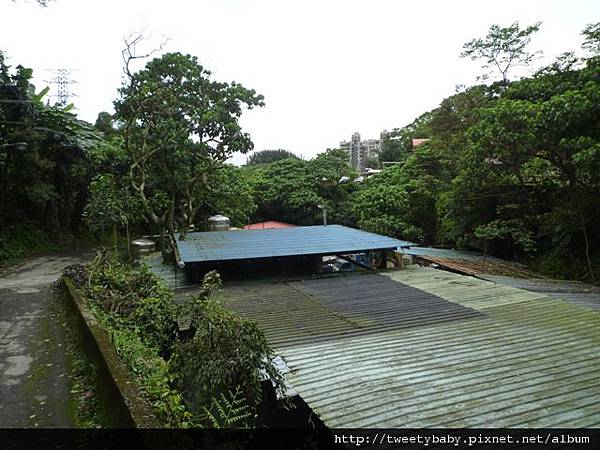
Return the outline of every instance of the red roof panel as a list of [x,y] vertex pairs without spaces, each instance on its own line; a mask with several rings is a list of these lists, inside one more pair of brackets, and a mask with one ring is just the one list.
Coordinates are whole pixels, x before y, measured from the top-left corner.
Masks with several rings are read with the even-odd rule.
[[291,224],[282,222],[274,221],[264,221],[266,222],[261,222],[247,225],[242,228],[247,230],[258,229],[276,229],[281,228],[296,227],[296,225]]

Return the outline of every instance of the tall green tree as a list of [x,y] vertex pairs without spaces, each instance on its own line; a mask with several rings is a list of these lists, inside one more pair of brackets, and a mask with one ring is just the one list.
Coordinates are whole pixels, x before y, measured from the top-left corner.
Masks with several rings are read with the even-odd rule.
[[482,238],[527,251],[539,248],[568,245],[565,249],[574,257],[582,256],[586,262],[588,279],[596,280],[591,257],[598,247],[599,239],[594,225],[598,219],[600,186],[598,175],[600,164],[600,135],[598,102],[600,98],[599,67],[595,60],[588,60],[587,66],[580,70],[554,68],[540,72],[535,77],[512,84],[496,102],[480,110],[479,119],[470,129],[465,161],[455,185],[454,205],[463,205],[454,211],[455,217],[472,217],[471,222],[463,221],[462,235],[473,233]]
[[241,227],[248,224],[251,216],[256,211],[256,206],[249,174],[246,170],[229,164],[224,164],[217,168],[204,186],[206,190],[199,205],[197,214],[198,218],[196,222],[200,227],[207,224],[202,218],[206,218],[216,214],[223,214],[229,218],[232,226]]
[[135,58],[132,47],[128,46],[124,53],[126,62],[126,80],[115,103],[116,118],[120,123],[126,151],[130,159],[129,173],[131,184],[144,206],[147,218],[157,227],[163,239],[168,235],[172,245],[177,228],[181,230],[180,239],[185,239],[186,231],[194,221],[206,194],[206,185],[212,173],[235,152],[246,153],[254,148],[249,134],[243,132],[238,122],[243,110],[263,105],[263,97],[237,83],[224,83],[210,80],[211,73],[202,67],[195,57],[178,53],[168,53],[152,60],[140,71],[132,73],[129,65]]
[[396,128],[385,135],[381,143],[381,150],[378,156],[380,167],[385,162],[402,162],[406,160],[413,148],[412,143],[412,138],[429,138],[431,133],[428,127],[431,119],[431,112],[426,112],[417,118],[411,123],[401,128]]

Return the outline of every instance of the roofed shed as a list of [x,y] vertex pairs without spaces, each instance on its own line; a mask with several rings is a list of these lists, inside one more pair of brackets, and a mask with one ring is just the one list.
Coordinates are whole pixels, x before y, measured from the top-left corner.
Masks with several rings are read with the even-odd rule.
[[253,273],[261,269],[271,273],[273,268],[283,268],[285,273],[298,272],[318,272],[317,266],[321,264],[322,256],[337,255],[345,255],[369,252],[386,252],[409,246],[410,242],[400,240],[339,225],[319,225],[273,229],[245,230],[189,233],[185,241],[177,241],[180,259],[193,275],[198,276],[209,270],[215,269],[222,273],[233,272],[239,274],[249,270]]

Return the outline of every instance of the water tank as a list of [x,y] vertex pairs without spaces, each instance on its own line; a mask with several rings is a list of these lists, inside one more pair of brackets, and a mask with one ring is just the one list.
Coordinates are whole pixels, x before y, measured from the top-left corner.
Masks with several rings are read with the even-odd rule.
[[131,245],[134,250],[140,254],[145,254],[152,253],[155,249],[155,243],[154,241],[144,237],[131,241]]
[[221,215],[217,215],[209,217],[208,221],[208,225],[209,231],[228,231],[230,228],[230,220],[228,217]]

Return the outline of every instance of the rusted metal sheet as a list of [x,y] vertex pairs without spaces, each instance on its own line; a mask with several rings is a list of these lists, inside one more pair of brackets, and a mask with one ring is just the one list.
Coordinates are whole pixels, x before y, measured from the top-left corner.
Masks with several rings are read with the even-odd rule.
[[521,277],[526,278],[539,278],[539,275],[519,264],[476,252],[446,249],[442,249],[422,247],[412,247],[401,250],[404,253],[412,256],[415,260],[423,265],[428,266],[439,267],[457,273],[475,276],[482,274],[504,275]]

